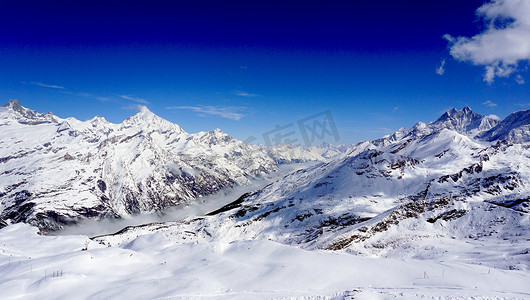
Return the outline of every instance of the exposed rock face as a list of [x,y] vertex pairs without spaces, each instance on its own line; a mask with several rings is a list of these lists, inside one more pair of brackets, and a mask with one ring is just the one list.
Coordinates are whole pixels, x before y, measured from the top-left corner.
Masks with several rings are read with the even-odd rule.
[[50,113],[39,113],[23,107],[15,99],[0,108],[0,177],[0,217],[9,222],[28,222],[46,230],[54,230],[87,218],[119,218],[128,215],[159,210],[178,204],[192,201],[199,196],[211,194],[223,188],[247,183],[252,179],[276,170],[281,163],[315,160],[324,160],[321,149],[308,149],[285,146],[271,147],[247,145],[219,130],[189,134],[177,125],[158,117],[144,106],[138,113],[119,124],[112,124],[99,116],[84,122],[72,118],[62,119]]

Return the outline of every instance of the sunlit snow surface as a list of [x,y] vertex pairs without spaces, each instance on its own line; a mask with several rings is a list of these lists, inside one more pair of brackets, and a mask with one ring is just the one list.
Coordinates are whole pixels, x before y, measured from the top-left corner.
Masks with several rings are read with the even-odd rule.
[[421,298],[450,299],[528,299],[530,295],[530,277],[528,271],[516,270],[502,270],[478,265],[466,264],[457,260],[443,261],[359,257],[350,254],[321,251],[309,251],[265,240],[185,244],[179,244],[169,233],[159,232],[143,235],[120,247],[107,247],[82,236],[40,236],[36,228],[23,224],[15,224],[0,230],[0,293],[2,299],[190,299],[212,298],[233,299],[340,299],[344,298],[357,299],[417,299]]
[[[199,203],[152,220],[127,220],[130,224],[170,220],[174,222],[155,223],[126,228],[118,233],[90,239],[83,235],[42,236],[35,228],[22,224],[12,225],[0,230],[0,299],[184,299],[211,298],[242,299],[419,299],[530,299],[530,159],[528,130],[511,122],[498,122],[474,113],[467,107],[460,111],[451,110],[434,122],[418,124],[375,141],[362,143],[328,161],[291,174],[235,201],[243,191],[234,191],[236,195]],[[504,141],[476,138],[485,132],[497,136],[498,132],[510,139]],[[89,230],[69,233],[94,234]],[[213,209],[218,209],[212,216],[204,215]],[[106,227],[102,233],[113,231]]]

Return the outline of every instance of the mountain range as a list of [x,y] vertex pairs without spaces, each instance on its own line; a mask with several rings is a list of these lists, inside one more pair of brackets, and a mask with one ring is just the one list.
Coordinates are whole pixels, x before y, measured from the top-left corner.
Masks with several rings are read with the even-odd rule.
[[84,122],[73,118],[62,119],[52,113],[39,113],[22,106],[16,99],[0,107],[0,217],[3,223],[27,222],[45,231],[53,231],[86,219],[121,218],[142,213],[160,211],[176,205],[193,203],[200,197],[210,195],[226,188],[248,184],[254,179],[265,177],[283,164],[311,161],[322,161],[340,152],[338,147],[330,145],[298,147],[288,145],[266,146],[246,144],[217,129],[212,131],[189,134],[179,126],[157,116],[145,107],[119,124],[113,124],[99,116]]
[[445,260],[457,259],[507,269],[530,269],[529,243],[530,237],[530,165],[529,138],[530,110],[513,113],[501,121],[497,118],[481,115],[466,107],[461,110],[451,109],[433,122],[419,123],[408,129],[403,128],[383,138],[354,145],[349,150],[313,167],[297,171],[261,189],[243,195],[237,200],[202,217],[189,218],[185,221],[149,224],[125,228],[118,233],[94,238],[101,243],[128,248],[140,236],[155,232],[161,233],[176,244],[218,242],[229,243],[241,240],[271,240],[312,250],[322,249],[348,252],[377,257],[426,258]]
[[435,121],[417,124],[376,140],[362,142],[345,148],[326,145],[305,148],[286,145],[271,147],[244,144],[219,130],[189,134],[176,125],[155,115],[146,108],[119,124],[113,124],[99,117],[83,122],[72,118],[62,119],[50,113],[39,113],[23,107],[16,101],[11,101],[0,109],[0,183],[1,217],[3,225],[22,222],[38,226],[41,231],[52,231],[87,219],[120,218],[195,202],[224,188],[247,184],[257,178],[264,178],[283,164],[310,161],[321,162],[294,172],[261,188],[235,197],[233,203],[220,204],[207,215],[192,217],[179,221],[129,226],[116,233],[93,238],[100,244],[129,248],[142,236],[160,232],[174,243],[185,244],[217,242],[222,244],[243,240],[270,240],[311,250],[325,249],[378,257],[456,259],[507,269],[529,269],[530,211],[530,110],[516,112],[503,119],[479,114],[468,108],[448,110]]

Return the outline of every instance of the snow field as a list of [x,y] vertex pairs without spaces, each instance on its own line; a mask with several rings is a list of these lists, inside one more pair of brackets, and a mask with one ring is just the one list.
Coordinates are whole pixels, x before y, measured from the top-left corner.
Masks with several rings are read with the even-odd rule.
[[265,240],[182,244],[175,243],[163,232],[142,235],[121,247],[106,247],[83,236],[42,236],[37,234],[37,229],[24,224],[15,224],[0,230],[0,288],[2,299],[215,299],[325,299],[354,297],[358,299],[418,299],[422,298],[441,299],[522,299],[530,297],[529,275],[527,271],[517,270],[504,270],[455,262],[440,262],[429,260],[370,258],[341,253],[322,251],[310,251]]

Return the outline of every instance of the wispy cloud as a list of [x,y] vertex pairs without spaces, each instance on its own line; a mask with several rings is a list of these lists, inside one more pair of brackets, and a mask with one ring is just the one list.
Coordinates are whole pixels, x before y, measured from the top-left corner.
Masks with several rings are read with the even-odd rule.
[[491,108],[496,107],[497,105],[497,104],[492,102],[489,100],[482,103],[482,104]]
[[498,121],[502,120],[501,119],[500,117],[494,114],[490,114],[489,116],[488,114],[488,117],[494,119]]
[[87,98],[90,98],[98,100],[104,102],[111,100],[110,98],[100,96],[85,92],[75,92],[66,90],[60,91],[65,94],[70,95]]
[[121,109],[127,110],[140,111],[144,106],[145,105],[137,104],[134,104],[130,105],[121,107]]
[[445,71],[445,67],[446,59],[442,59],[441,61],[441,65],[437,68],[436,69],[436,74],[440,75],[440,76],[444,75]]
[[65,88],[65,87],[57,85],[49,84],[44,84],[46,83],[31,81],[33,82],[22,82],[23,84],[27,84],[41,87],[57,89],[61,89],[64,90]]
[[103,102],[112,100],[110,99],[112,98],[100,96],[85,92],[81,92],[71,91],[62,86],[50,84],[46,84],[41,82],[34,82],[36,81],[27,82],[23,81],[22,84],[31,85],[47,88],[58,89],[62,93],[68,95],[78,96],[79,97],[92,98]]
[[169,107],[166,109],[177,110],[190,110],[196,112],[199,116],[204,117],[208,115],[217,116],[228,119],[238,121],[246,115],[243,112],[247,109],[244,107],[219,107],[204,105],[198,105],[196,106],[175,106]]
[[258,94],[250,93],[243,91],[237,90],[232,93],[235,95],[245,97],[257,97],[261,95]]
[[145,100],[145,99],[128,95],[120,95],[121,98],[127,100],[142,104],[150,104],[149,101]]
[[[523,0],[493,0],[477,9],[477,14],[483,18],[486,26],[483,32],[470,38],[466,37],[453,37],[447,34],[443,36],[450,44],[450,53],[456,60],[469,62],[475,65],[485,66],[485,71],[483,79],[487,83],[491,84],[496,77],[508,77],[518,71],[518,65],[523,62],[529,63],[530,59],[530,46],[529,42],[530,30],[530,2]],[[520,75],[515,81],[525,83]]]
[[518,73],[515,77],[515,81],[520,85],[526,84],[525,83],[525,81],[523,77],[519,74]]

